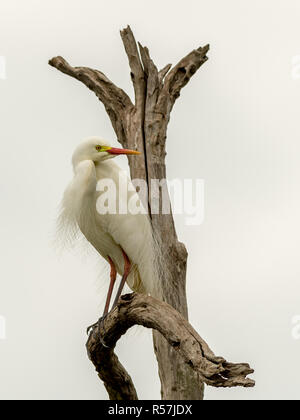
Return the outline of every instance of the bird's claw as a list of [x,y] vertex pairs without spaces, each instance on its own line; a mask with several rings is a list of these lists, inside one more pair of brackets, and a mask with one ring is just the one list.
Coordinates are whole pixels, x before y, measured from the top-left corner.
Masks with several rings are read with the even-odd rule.
[[98,327],[98,323],[99,322],[95,323],[87,327],[86,332],[87,335],[89,335],[91,330],[93,330],[97,325]]
[[98,327],[99,339],[100,343],[106,348],[108,348],[110,347],[106,345],[102,337],[101,332],[102,327],[105,333],[105,329],[103,325],[103,321],[104,321],[108,314],[106,314],[99,318],[97,325]]
[[99,318],[99,320],[95,323],[87,327],[87,329],[86,331],[88,336],[92,330],[96,327],[98,327],[99,336],[99,340],[102,345],[106,348],[108,348],[110,347],[106,345],[102,337],[101,333],[101,329],[103,329],[105,333],[105,330],[103,324],[104,319],[106,318],[107,314]]

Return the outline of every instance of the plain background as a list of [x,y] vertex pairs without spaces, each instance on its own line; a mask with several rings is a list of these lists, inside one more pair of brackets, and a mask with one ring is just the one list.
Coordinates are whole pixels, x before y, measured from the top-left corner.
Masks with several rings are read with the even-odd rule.
[[[183,216],[176,216],[178,235],[189,251],[187,288],[191,323],[207,341],[215,353],[235,362],[248,362],[255,370],[256,387],[252,389],[216,389],[206,387],[206,399],[298,399],[300,391],[299,340],[292,336],[293,317],[300,314],[299,287],[300,206],[299,189],[299,114],[300,82],[292,58],[300,54],[300,3],[296,0],[228,0],[166,1],[39,0],[2,0],[0,10],[0,55],[5,57],[7,78],[0,81],[1,195],[1,266],[0,314],[6,318],[7,338],[0,341],[0,399],[106,399],[107,395],[85,353],[85,327],[97,319],[102,309],[108,271],[95,254],[82,249],[60,252],[55,244],[55,221],[61,196],[72,175],[70,161],[73,149],[81,139],[91,135],[99,135],[117,145],[111,125],[102,105],[85,86],[49,66],[47,62],[53,56],[62,55],[73,65],[82,65],[98,68],[133,97],[128,65],[119,34],[120,29],[130,24],[137,39],[149,47],[153,59],[160,68],[170,62],[174,64],[191,50],[201,45],[210,44],[209,61],[201,68],[184,89],[172,112],[168,133],[167,152],[168,177],[205,179],[205,220],[201,226],[185,226]],[[138,330],[129,334],[118,343],[117,354],[132,376],[141,399],[159,398],[159,381],[149,331]]]

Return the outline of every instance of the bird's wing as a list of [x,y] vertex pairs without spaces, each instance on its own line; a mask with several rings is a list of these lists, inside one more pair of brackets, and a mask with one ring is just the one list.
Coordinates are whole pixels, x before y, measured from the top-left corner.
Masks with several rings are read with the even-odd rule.
[[[112,237],[113,241],[121,247],[126,253],[131,261],[138,269],[143,286],[143,291],[149,293],[153,293],[153,284],[154,279],[153,270],[153,261],[154,257],[152,229],[148,214],[131,214],[130,212],[126,214],[117,214],[102,214],[96,213],[97,224]],[[126,196],[118,195],[117,202],[121,200],[127,200],[126,205],[130,201],[139,202],[139,195],[134,191],[129,191]],[[132,183],[128,178],[127,183]]]

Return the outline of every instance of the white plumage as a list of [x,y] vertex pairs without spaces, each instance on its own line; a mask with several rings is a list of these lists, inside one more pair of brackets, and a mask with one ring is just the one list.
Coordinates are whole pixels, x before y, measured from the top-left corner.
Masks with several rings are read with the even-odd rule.
[[[159,289],[155,244],[152,233],[151,223],[147,214],[118,214],[119,200],[124,200],[123,207],[134,197],[138,201],[138,196],[134,189],[124,195],[120,190],[119,182],[121,177],[122,184],[129,185],[131,181],[124,172],[111,158],[121,154],[137,154],[137,152],[121,149],[111,148],[107,142],[95,136],[86,140],[77,147],[72,158],[74,173],[73,179],[65,191],[62,203],[62,208],[59,220],[59,228],[64,229],[69,226],[74,230],[78,229],[106,261],[112,260],[118,273],[124,276],[124,258],[122,250],[126,253],[131,263],[131,268],[126,281],[130,288],[135,291],[159,297]],[[101,192],[96,189],[98,181],[105,178],[111,179],[116,185],[116,201],[117,214],[99,214],[96,208],[96,203]]]

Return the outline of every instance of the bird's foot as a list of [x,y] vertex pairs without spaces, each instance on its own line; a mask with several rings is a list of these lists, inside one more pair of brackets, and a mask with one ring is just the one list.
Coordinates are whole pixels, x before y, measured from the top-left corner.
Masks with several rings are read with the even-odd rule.
[[106,345],[102,337],[101,330],[102,328],[105,334],[105,329],[103,323],[108,314],[108,313],[106,314],[99,318],[98,322],[97,322],[99,337],[100,342],[104,347],[108,348],[110,347]]
[[88,336],[92,330],[96,327],[98,326],[98,322],[95,323],[87,327],[86,332]]
[[108,314],[105,315],[99,318],[99,320],[95,323],[87,327],[87,331],[86,329],[87,335],[90,335],[90,332],[94,330],[94,328],[98,327],[99,336],[99,340],[102,345],[107,348],[109,348],[105,343],[102,337],[101,333],[101,329],[103,329],[105,333],[104,325],[103,327],[103,322],[107,316]]

